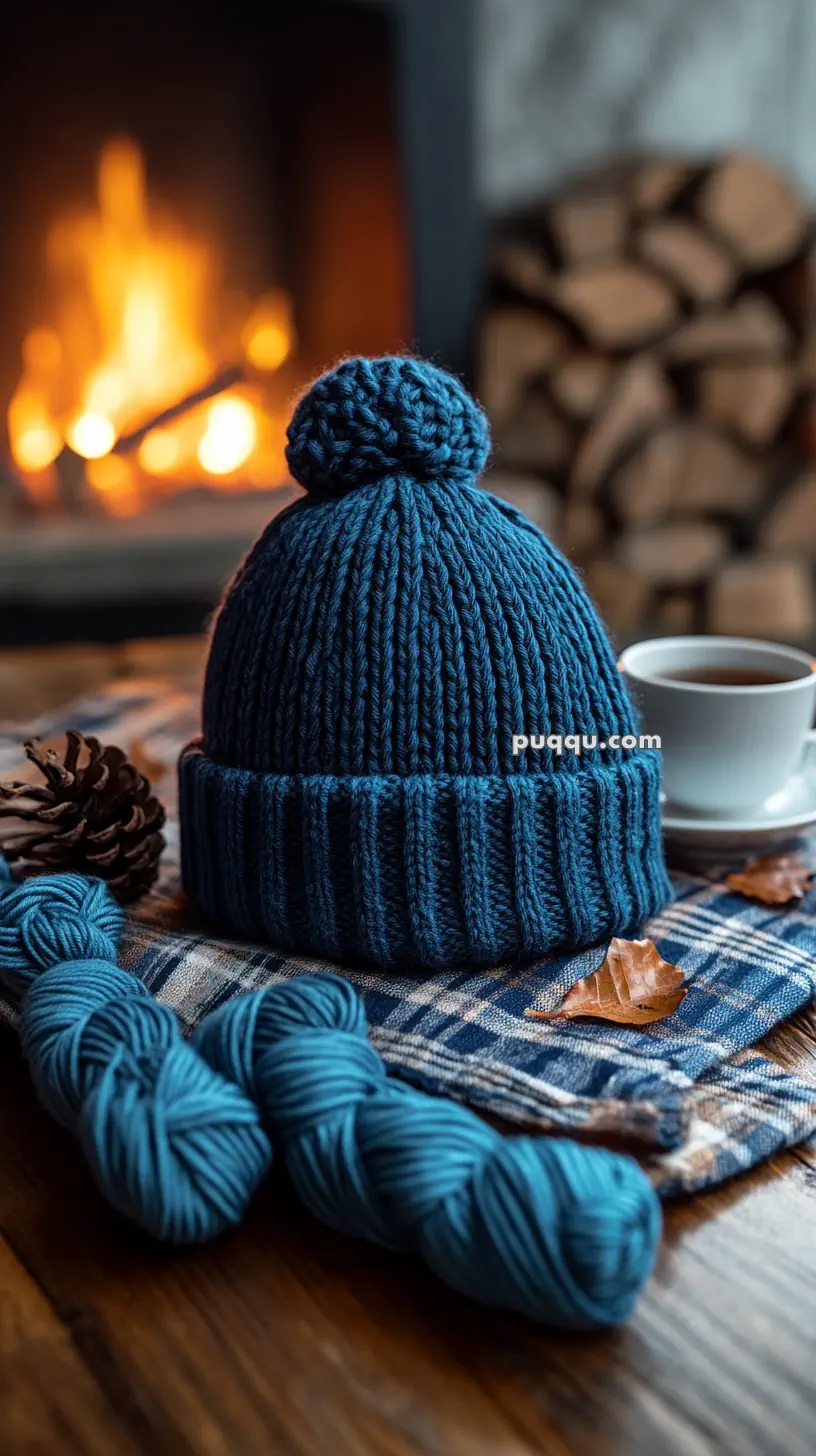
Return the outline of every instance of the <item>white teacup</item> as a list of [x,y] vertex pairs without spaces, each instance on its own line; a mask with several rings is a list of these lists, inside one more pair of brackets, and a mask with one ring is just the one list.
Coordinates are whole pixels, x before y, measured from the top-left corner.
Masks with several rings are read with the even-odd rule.
[[[801,763],[816,704],[816,664],[806,653],[781,645],[744,638],[709,636],[686,636],[647,640],[625,649],[619,663],[641,712],[643,732],[661,736],[664,790],[669,801],[698,813],[733,816],[755,809],[782,789]],[[694,680],[694,674],[715,676],[718,669],[725,676],[757,677],[755,682],[729,683]]]

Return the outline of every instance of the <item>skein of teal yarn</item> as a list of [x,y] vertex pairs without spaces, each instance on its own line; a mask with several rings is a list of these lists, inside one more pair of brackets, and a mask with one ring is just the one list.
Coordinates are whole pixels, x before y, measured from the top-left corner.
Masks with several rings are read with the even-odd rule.
[[0,859],[0,981],[22,998],[20,1029],[23,1048],[39,1098],[50,1113],[76,1133],[104,1196],[120,1211],[156,1237],[182,1243],[206,1240],[240,1219],[249,1198],[268,1168],[272,1152],[254,1106],[238,1087],[215,1072],[182,1036],[176,1015],[153,1000],[138,978],[114,964],[124,915],[103,883],[74,874],[34,877],[14,887],[7,865]]
[[290,1175],[302,1199],[319,1219],[340,1231],[398,1250],[416,1249],[441,1279],[475,1301],[516,1311],[544,1323],[575,1328],[612,1325],[626,1318],[653,1267],[661,1230],[660,1204],[649,1182],[634,1160],[603,1150],[551,1138],[504,1137],[463,1106],[433,1097],[388,1077],[382,1060],[368,1041],[364,1008],[354,989],[338,976],[306,976],[237,998],[203,1019],[193,1040],[210,1064],[255,1099],[273,1140],[280,1140]]

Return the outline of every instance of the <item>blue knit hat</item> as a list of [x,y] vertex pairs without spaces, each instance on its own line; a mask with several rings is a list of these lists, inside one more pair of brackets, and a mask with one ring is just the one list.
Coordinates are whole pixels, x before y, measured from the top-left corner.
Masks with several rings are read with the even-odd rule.
[[282,949],[407,970],[455,964],[492,964],[632,933],[672,896],[661,854],[659,815],[660,755],[652,751],[512,752],[515,734],[625,735],[637,732],[636,717],[599,618],[571,568],[547,539],[516,510],[476,487],[490,449],[486,417],[453,377],[418,359],[349,359],[318,380],[298,404],[289,428],[288,465],[308,494],[272,521],[238,572],[217,618],[206,677],[202,741],[186,748],[180,763],[183,879],[188,895],[210,920],[242,935],[269,940]]

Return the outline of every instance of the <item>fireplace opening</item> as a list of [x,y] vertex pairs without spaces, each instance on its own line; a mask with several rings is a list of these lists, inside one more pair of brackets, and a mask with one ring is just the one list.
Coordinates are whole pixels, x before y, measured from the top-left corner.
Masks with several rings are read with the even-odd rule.
[[[244,3],[173,6],[145,0],[136,16],[85,0],[69,8],[46,2],[7,19],[0,68],[0,127],[6,164],[0,187],[0,635],[7,641],[137,633],[140,615],[171,630],[200,623],[234,562],[271,514],[293,496],[283,454],[291,403],[308,379],[346,353],[378,353],[418,346],[455,368],[466,368],[475,292],[475,261],[468,104],[453,107],[463,123],[434,138],[434,65],[444,77],[446,115],[459,78],[469,76],[467,5],[453,4],[443,18],[425,4],[310,0],[266,6]],[[434,236],[458,240],[461,265],[453,278]]]
[[185,231],[170,209],[157,209],[147,191],[144,150],[133,137],[114,137],[102,144],[96,169],[96,197],[93,206],[66,208],[48,226],[43,250],[44,282],[20,347],[20,373],[6,411],[10,455],[30,504],[46,510],[63,505],[91,505],[115,516],[135,514],[170,492],[201,485],[220,490],[272,487],[286,476],[282,450],[286,394],[292,383],[292,370],[284,367],[297,356],[291,293],[278,286],[255,296],[229,285],[229,266],[214,240]]

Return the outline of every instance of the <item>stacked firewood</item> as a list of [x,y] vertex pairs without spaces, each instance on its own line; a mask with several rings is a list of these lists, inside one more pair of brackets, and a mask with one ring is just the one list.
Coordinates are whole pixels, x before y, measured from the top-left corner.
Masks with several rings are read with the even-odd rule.
[[493,423],[498,483],[527,510],[540,491],[539,517],[556,518],[555,535],[580,568],[608,623],[621,638],[649,631],[701,630],[762,635],[803,642],[816,638],[816,324],[811,221],[803,202],[786,180],[762,161],[736,153],[704,166],[678,158],[648,160],[609,168],[566,188],[545,205],[509,222],[494,247],[490,299],[481,341],[480,394]]

